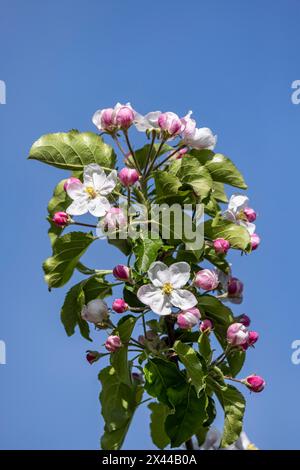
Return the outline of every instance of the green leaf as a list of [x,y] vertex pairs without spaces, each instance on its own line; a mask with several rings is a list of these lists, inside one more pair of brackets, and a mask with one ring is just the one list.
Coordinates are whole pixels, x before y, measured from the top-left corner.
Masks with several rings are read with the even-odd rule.
[[208,362],[210,362],[212,357],[212,353],[210,341],[210,335],[206,332],[202,332],[199,336],[198,343],[199,351],[202,357]]
[[34,143],[30,150],[28,159],[34,159],[39,161],[62,169],[77,170],[81,170],[85,166],[92,163],[96,163],[105,168],[113,168],[116,161],[116,156],[112,147],[104,143],[100,136],[92,132],[85,132],[81,133],[73,130],[67,133],[57,133],[44,135]]
[[53,195],[48,204],[48,210],[50,227],[48,233],[52,247],[58,235],[60,236],[64,228],[56,225],[51,220],[55,212],[65,211],[69,205],[71,201],[67,194],[64,190],[64,185],[66,178],[58,183],[54,190]]
[[128,239],[124,239],[114,238],[107,237],[107,241],[109,244],[114,246],[120,250],[125,256],[129,256],[131,254],[132,250],[132,246],[129,240]]
[[213,182],[211,176],[209,172],[205,167],[200,165],[197,159],[192,157],[190,157],[181,159],[182,162],[181,167],[176,176],[180,179],[182,185],[187,185],[191,187],[195,195],[202,200],[206,198],[210,193],[212,189]]
[[161,402],[167,405],[172,409],[172,402],[170,402],[168,397],[167,390],[169,388],[173,388],[181,384],[186,384],[185,379],[182,373],[178,369],[175,363],[158,358],[155,358],[148,361],[144,368],[145,384],[145,389],[148,393],[150,395],[156,398]]
[[131,337],[137,318],[131,315],[127,315],[124,317],[122,317],[118,323],[117,327],[112,334],[119,336],[122,343],[122,347],[110,356],[111,365],[113,366],[117,373],[119,378],[122,382],[126,384],[130,384],[131,382],[130,370],[128,362],[128,343]]
[[135,308],[145,307],[145,305],[141,302],[139,300],[136,295],[136,290],[137,290],[135,286],[129,284],[125,284],[123,291],[123,297],[126,303],[131,307],[137,307]]
[[155,185],[156,189],[156,195],[158,200],[164,200],[167,198],[178,195],[178,191],[182,184],[178,177],[165,171],[156,171],[154,174]]
[[213,185],[212,192],[213,197],[218,201],[223,203],[227,203],[228,202],[228,198],[225,191],[224,184],[219,182],[213,181]]
[[189,153],[196,158],[197,158],[200,163],[204,164],[205,167],[209,172],[211,176],[214,181],[224,183],[236,187],[243,189],[247,189],[247,186],[242,175],[230,159],[221,154],[213,154],[215,153],[210,151],[204,150],[193,150]]
[[[147,160],[151,145],[150,144],[146,144],[145,146],[135,151],[136,158],[139,163],[140,169],[144,169]],[[158,156],[160,156],[164,154],[169,151],[174,151],[174,148],[168,145],[164,144],[160,150]],[[155,156],[160,146],[160,144],[154,144],[152,150],[151,154],[151,158],[150,160]],[[130,157],[129,160],[133,165],[133,162]]]
[[171,441],[171,447],[178,447],[192,437],[202,426],[207,416],[206,412],[207,400],[206,394],[203,391],[198,398],[194,388],[191,384],[182,384],[175,388],[168,388],[168,399],[174,404],[175,410],[174,414],[170,414],[167,418],[165,424],[165,430]]
[[73,286],[68,292],[61,310],[61,319],[66,331],[67,335],[70,336],[74,334],[76,326],[78,325],[81,333],[84,338],[91,340],[89,336],[89,324],[81,318],[81,313],[83,305],[96,298],[103,298],[112,294],[111,287],[105,282],[101,276],[94,276]]
[[235,442],[239,437],[242,430],[244,413],[245,411],[245,400],[242,394],[234,387],[228,384],[226,391],[222,392],[218,391],[216,394],[220,403],[224,410],[225,417],[222,440],[221,441],[221,448],[225,448],[229,446]]
[[139,273],[145,273],[149,268],[152,262],[156,260],[158,252],[163,244],[162,239],[153,239],[147,238],[141,239],[141,238],[136,241],[134,248],[134,252],[136,257],[135,268]]
[[180,360],[186,368],[189,377],[190,377],[191,381],[195,388],[197,395],[199,395],[204,386],[204,375],[201,363],[199,357],[194,349],[190,346],[181,342],[182,341],[175,341],[173,348],[178,355]]
[[43,267],[45,274],[45,279],[49,287],[60,287],[67,283],[71,277],[78,262],[89,246],[94,240],[93,234],[81,232],[71,232],[61,237],[57,238],[53,246],[53,255],[45,260]]
[[233,222],[223,219],[219,219],[217,220],[207,220],[204,225],[205,235],[213,240],[219,238],[223,238],[230,242],[231,248],[234,248],[249,252],[251,249],[250,235],[245,227],[233,223]]
[[150,424],[151,436],[154,445],[160,449],[164,449],[170,442],[169,438],[165,431],[165,421],[170,412],[169,408],[165,404],[153,402],[148,405],[148,407],[151,411],[151,420]]
[[102,385],[102,389],[100,395],[101,409],[105,424],[104,433],[101,440],[101,446],[103,450],[117,450],[121,448],[136,409],[141,400],[143,392],[142,387],[131,384],[129,385],[122,383],[119,376],[114,367],[110,366],[102,370],[99,375],[99,379]]

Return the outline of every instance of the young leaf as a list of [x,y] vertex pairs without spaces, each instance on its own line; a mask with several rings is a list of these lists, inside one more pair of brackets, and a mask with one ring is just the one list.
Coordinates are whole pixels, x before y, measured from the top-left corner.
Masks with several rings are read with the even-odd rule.
[[249,233],[245,227],[235,224],[229,220],[221,219],[216,220],[207,220],[204,225],[205,235],[211,239],[214,240],[218,238],[223,238],[230,242],[231,247],[234,248],[249,252],[251,249],[250,237]]
[[53,246],[53,255],[44,261],[43,266],[45,274],[45,279],[49,287],[60,287],[67,283],[71,277],[76,266],[79,260],[89,246],[94,240],[93,234],[81,232],[71,232],[61,237],[57,238]]
[[170,412],[169,408],[165,404],[155,402],[151,402],[148,407],[151,411],[151,415],[150,417],[151,421],[150,423],[151,437],[154,444],[160,449],[164,449],[170,442],[169,438],[165,431],[165,421]]
[[183,384],[178,386],[175,388],[168,388],[168,399],[174,404],[175,410],[174,414],[170,414],[167,418],[165,424],[165,430],[171,441],[171,447],[179,447],[184,442],[191,438],[202,426],[207,416],[206,412],[207,400],[206,394],[203,391],[198,398],[194,388],[191,384]]
[[174,362],[168,361],[159,358],[155,358],[148,361],[144,368],[145,384],[145,389],[148,393],[150,395],[156,398],[161,402],[167,405],[171,408],[173,407],[172,402],[169,400],[167,392],[168,388],[173,388],[178,385],[186,383],[185,379],[182,373],[179,371]]
[[73,130],[67,133],[57,133],[44,135],[34,143],[30,150],[28,159],[34,159],[39,161],[59,168],[73,170],[82,170],[84,166],[92,163],[96,163],[105,168],[113,168],[116,161],[116,156],[112,147],[104,143],[100,136],[92,132],[85,132],[81,133],[77,131]]
[[134,247],[134,252],[136,257],[135,268],[139,273],[145,273],[149,268],[152,262],[156,261],[157,254],[163,244],[161,239],[156,239],[144,238],[142,239],[138,239]]
[[99,379],[102,385],[102,389],[100,395],[101,409],[105,424],[104,433],[101,440],[101,446],[103,450],[116,450],[120,449],[123,443],[135,411],[141,400],[143,392],[142,387],[132,384],[123,384],[119,376],[114,367],[110,366],[102,370],[99,375]]
[[206,198],[210,194],[212,187],[213,182],[210,174],[208,170],[203,166],[199,165],[198,160],[192,157],[182,159],[181,167],[176,176],[180,179],[182,185],[187,185],[191,187],[195,195],[202,200]]
[[228,385],[226,390],[222,392],[220,391],[216,391],[216,394],[220,403],[224,410],[225,417],[222,440],[221,441],[221,448],[225,448],[229,446],[235,442],[239,437],[242,430],[244,413],[245,411],[245,400],[241,392],[234,387],[230,385]]
[[204,386],[204,375],[201,363],[199,357],[194,349],[190,346],[181,342],[182,341],[175,341],[173,348],[178,355],[180,360],[186,368],[189,377],[190,377],[191,381],[195,388],[197,395],[199,395]]

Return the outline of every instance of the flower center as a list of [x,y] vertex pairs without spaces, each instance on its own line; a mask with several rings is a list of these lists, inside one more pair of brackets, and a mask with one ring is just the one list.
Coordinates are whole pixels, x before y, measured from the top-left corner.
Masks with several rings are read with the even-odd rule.
[[97,194],[93,187],[89,186],[85,188],[85,190],[88,194],[90,198],[94,199],[97,195]]
[[246,215],[245,215],[243,210],[241,210],[241,211],[237,213],[236,217],[238,220],[242,220],[247,221],[247,219]]
[[171,283],[168,282],[164,284],[162,288],[163,293],[169,295],[173,291],[173,287]]

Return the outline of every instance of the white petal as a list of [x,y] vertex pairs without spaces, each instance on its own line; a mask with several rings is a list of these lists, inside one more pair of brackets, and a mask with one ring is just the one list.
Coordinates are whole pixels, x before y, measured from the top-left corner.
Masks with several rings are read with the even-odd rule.
[[[90,186],[94,188],[96,191],[98,188],[98,183],[102,186],[105,181],[106,177],[104,170],[97,164],[93,163],[88,165],[84,167],[84,178],[83,176],[85,186]],[[97,186],[95,184],[96,182]]]
[[98,217],[104,216],[108,211],[110,208],[110,204],[106,197],[97,196],[97,197],[88,201],[88,210],[93,216]]
[[253,235],[251,234],[255,233],[256,227],[256,225],[252,223],[245,221],[241,221],[243,220],[239,221],[239,225],[240,225],[246,228],[250,235]]
[[81,197],[74,200],[70,206],[66,209],[66,212],[71,215],[82,215],[88,212],[88,204],[89,200],[87,195],[82,197]]
[[217,136],[214,136],[210,128],[195,128],[195,130],[193,134],[189,136],[187,136],[186,141],[191,147],[198,149],[208,149],[213,150],[216,144],[217,138]]
[[67,193],[70,198],[74,200],[84,196],[85,195],[86,195],[84,188],[84,185],[80,182],[74,182],[67,185]]
[[236,218],[235,213],[230,210],[225,210],[223,213],[224,218],[235,223],[236,223]]
[[160,288],[155,287],[151,284],[146,284],[148,285],[141,286],[137,292],[137,296],[139,300],[150,307],[153,312],[162,315],[167,315],[171,313],[171,305],[168,296],[163,294]]
[[197,304],[197,300],[193,293],[187,290],[181,289],[174,289],[171,293],[169,297],[171,302],[174,306],[179,308],[183,310],[186,310],[193,307]]
[[92,118],[92,121],[95,126],[100,130],[102,130],[101,121],[102,114],[103,110],[97,110],[94,114]]
[[183,287],[189,281],[190,277],[190,267],[188,263],[184,262],[179,262],[171,265],[169,268],[171,283],[172,285],[175,289]]
[[105,180],[103,184],[99,190],[100,194],[105,195],[107,195],[111,193],[115,187],[117,182],[117,172],[118,171],[114,170],[105,178]]
[[171,281],[169,269],[167,265],[161,262],[158,261],[151,264],[148,271],[148,276],[153,285],[157,287],[162,286],[166,283]]
[[148,128],[149,130],[153,129],[158,128],[158,117],[160,116],[161,112],[162,111],[154,111],[156,112],[151,112],[144,116],[141,115],[137,113],[135,117],[134,123],[138,131],[143,132],[145,132]]
[[231,211],[235,213],[239,212],[248,206],[249,202],[249,198],[246,196],[242,194],[236,194],[232,195],[229,201],[228,208]]

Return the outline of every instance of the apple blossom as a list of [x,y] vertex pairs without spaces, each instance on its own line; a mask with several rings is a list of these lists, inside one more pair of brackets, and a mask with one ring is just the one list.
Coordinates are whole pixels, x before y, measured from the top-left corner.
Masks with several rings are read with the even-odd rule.
[[211,129],[203,127],[205,128],[195,128],[194,133],[185,135],[183,131],[183,142],[187,145],[192,148],[201,150],[202,149],[206,149],[213,150],[216,144],[217,140],[217,136],[212,133]]
[[119,172],[118,176],[120,181],[123,186],[127,186],[127,187],[131,186],[137,182],[139,180],[140,176],[138,172],[134,169],[132,169],[125,167]]
[[251,223],[255,221],[257,216],[257,215],[253,208],[247,207],[244,209],[244,213],[248,221],[249,222]]
[[109,317],[108,307],[106,303],[106,302],[101,299],[95,299],[88,302],[87,305],[84,305],[81,312],[81,317],[85,320],[89,322],[97,324],[102,322],[108,319]]
[[259,334],[255,331],[249,331],[248,344],[250,346],[254,345],[258,340],[259,338]]
[[119,264],[115,266],[113,270],[113,274],[116,279],[126,282],[130,280],[130,269],[128,266],[121,264]]
[[100,354],[98,352],[94,351],[88,351],[86,355],[86,357],[87,361],[91,364],[93,364],[93,363],[98,361],[100,357]]
[[60,227],[64,227],[68,225],[70,222],[70,217],[66,212],[60,211],[61,212],[56,212],[53,216],[52,220],[54,224]]
[[196,325],[198,322],[200,318],[200,312],[198,308],[194,307],[187,310],[179,312],[177,316],[177,322],[178,326],[182,329],[189,329]]
[[107,212],[102,222],[103,225],[105,230],[111,231],[115,231],[124,228],[127,224],[126,216],[121,208],[111,207]]
[[219,238],[213,241],[213,246],[216,253],[221,254],[226,254],[230,247],[230,243],[226,240],[222,238]]
[[260,238],[256,233],[252,233],[254,234],[251,234],[251,245],[252,251],[256,250],[258,247],[260,243]]
[[158,119],[161,114],[162,114],[161,111],[153,111],[155,112],[150,112],[144,116],[140,115],[141,114],[136,114],[134,121],[134,124],[137,130],[141,132],[157,130],[157,131],[160,129],[158,123]]
[[203,334],[203,332],[208,332],[213,328],[213,324],[211,320],[207,319],[206,319],[202,321],[200,325],[200,330]]
[[244,344],[248,342],[249,334],[248,329],[241,323],[233,323],[228,327],[227,332],[227,342],[233,346],[239,346]]
[[191,119],[192,111],[189,111],[187,115],[182,118],[181,121],[184,127],[183,128],[182,134],[183,140],[184,140],[194,135],[196,128],[196,122],[192,117]]
[[179,149],[176,153],[174,157],[176,158],[174,159],[180,159],[188,152],[188,148],[186,147]]
[[81,182],[78,178],[74,177],[71,177],[67,179],[64,184],[64,191],[67,191],[68,186],[73,183],[81,183]]
[[261,392],[265,387],[266,383],[264,379],[262,377],[255,374],[253,374],[245,378],[243,382],[251,391],[252,391],[256,393]]
[[71,205],[67,209],[67,213],[73,215],[82,215],[88,212],[97,217],[104,216],[110,208],[110,204],[106,196],[112,192],[115,187],[117,179],[117,174],[116,170],[111,171],[110,175],[106,175],[103,169],[98,164],[89,164],[84,169],[83,183],[79,182],[70,183],[67,188],[67,193],[73,201]]
[[135,119],[136,113],[131,106],[130,103],[124,105],[117,103],[114,108],[106,108],[101,110],[97,110],[93,116],[92,120],[95,126],[101,131],[105,131],[111,133],[115,133],[119,129],[127,130],[131,125]]
[[106,339],[105,344],[105,348],[110,352],[115,352],[122,347],[122,343],[120,337],[116,335],[111,335]]
[[112,304],[112,309],[117,313],[123,313],[128,310],[128,304],[123,300],[125,299],[120,298],[119,299],[115,299]]
[[219,283],[219,279],[216,270],[204,269],[197,272],[194,281],[194,283],[197,287],[207,291],[214,290],[218,287]]
[[233,194],[230,199],[228,204],[228,208],[223,213],[224,218],[238,225],[240,225],[246,228],[250,235],[254,233],[256,228],[255,224],[249,222],[247,217],[244,211],[248,207],[249,199],[248,197],[242,194]]
[[150,307],[153,312],[159,315],[169,315],[172,311],[172,306],[185,310],[192,308],[197,304],[197,300],[193,293],[181,288],[189,281],[190,275],[190,266],[185,262],[181,262],[175,263],[168,267],[167,265],[159,261],[152,263],[148,271],[148,276],[152,284],[147,284],[140,287],[137,292],[137,296],[141,302]]
[[160,115],[158,119],[158,124],[162,131],[164,131],[168,137],[173,137],[181,133],[181,132],[184,128],[184,125],[178,115],[172,112],[165,112]]
[[249,327],[251,323],[251,319],[246,314],[242,314],[239,318],[238,316],[238,322],[243,324],[244,326]]

